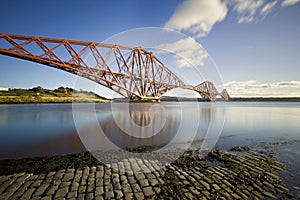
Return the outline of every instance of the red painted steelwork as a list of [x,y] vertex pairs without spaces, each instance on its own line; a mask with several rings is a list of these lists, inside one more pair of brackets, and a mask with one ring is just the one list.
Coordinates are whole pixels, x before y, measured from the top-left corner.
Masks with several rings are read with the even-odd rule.
[[[69,72],[93,81],[110,89],[118,93],[127,98],[134,99],[151,99],[156,100],[160,99],[163,94],[175,88],[185,88],[186,86],[184,82],[169,69],[157,58],[150,52],[139,47],[118,45],[84,41],[51,38],[0,33],[0,54],[14,57],[42,64]],[[204,100],[215,101],[217,95],[220,95],[227,100],[223,94],[224,92],[219,94],[214,86],[211,82],[207,81],[191,88],[201,94]],[[227,96],[230,97],[226,91]]]

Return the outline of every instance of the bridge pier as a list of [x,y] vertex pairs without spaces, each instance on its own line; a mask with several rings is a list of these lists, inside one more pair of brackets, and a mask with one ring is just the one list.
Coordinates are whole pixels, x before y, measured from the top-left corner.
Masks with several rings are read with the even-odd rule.
[[160,98],[150,97],[141,98],[137,97],[132,97],[134,98],[130,98],[130,102],[160,102]]
[[[178,88],[193,90],[199,92],[204,101],[215,101],[218,94],[227,101],[231,98],[226,90],[219,93],[213,83],[209,81],[204,82],[195,86],[185,84],[181,79],[168,68],[156,57],[150,52],[139,47],[110,44],[95,42],[49,38],[0,33],[0,54],[18,58],[45,65],[71,73],[88,79],[114,91],[126,98],[125,101],[139,102],[160,102],[160,97],[167,92],[173,89]],[[91,58],[93,62],[98,64],[95,66],[89,66],[84,57],[92,54]],[[60,53],[62,50],[69,53],[65,55]],[[65,57],[68,57],[67,61]]]

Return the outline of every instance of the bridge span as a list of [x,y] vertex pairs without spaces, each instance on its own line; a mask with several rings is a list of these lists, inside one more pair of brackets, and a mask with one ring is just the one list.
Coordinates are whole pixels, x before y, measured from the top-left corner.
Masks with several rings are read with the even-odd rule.
[[69,72],[88,79],[108,88],[127,98],[143,100],[158,100],[167,92],[176,88],[180,88],[193,90],[199,93],[205,101],[215,101],[218,95],[228,102],[230,97],[226,90],[219,92],[211,81],[206,81],[196,86],[187,85],[174,73],[161,62],[153,53],[136,46],[128,46],[85,41],[72,40],[21,35],[0,33],[0,54],[18,58],[38,63]]

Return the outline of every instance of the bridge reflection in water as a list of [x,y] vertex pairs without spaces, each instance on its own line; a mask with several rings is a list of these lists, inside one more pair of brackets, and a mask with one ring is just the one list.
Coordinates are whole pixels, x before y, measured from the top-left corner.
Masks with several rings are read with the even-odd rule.
[[109,139],[111,141],[117,146],[123,148],[132,148],[140,146],[153,146],[153,148],[158,147],[162,145],[168,144],[174,137],[180,125],[180,109],[172,109],[167,106],[161,107],[163,106],[156,106],[152,103],[131,103],[127,109],[126,106],[128,105],[114,105],[114,107],[117,111],[116,113],[112,112],[110,116],[104,120],[100,120],[100,125],[104,133]]
[[[128,104],[120,103],[114,103],[113,109],[108,109],[106,112],[105,117],[100,117],[100,114],[97,122],[100,126],[89,127],[89,130],[85,129],[79,130],[80,137],[89,150],[101,150],[119,148],[125,149],[146,146],[151,146],[152,150],[158,149],[163,146],[173,143],[173,144],[188,143],[194,140],[200,140],[204,138],[215,112],[208,104],[194,103],[192,102],[176,103],[167,102],[169,103],[161,103],[158,105],[154,103],[132,103]],[[78,119],[92,120],[92,116],[88,117],[88,113],[78,116]]]
[[[128,147],[133,148],[141,146],[154,146],[154,151],[157,147],[172,143],[176,144],[184,143],[198,139],[203,139],[211,122],[216,116],[220,115],[219,108],[211,107],[211,103],[175,102],[170,102],[166,103],[150,103],[114,103],[114,105],[108,103],[94,104],[78,104],[79,108],[73,112],[71,104],[52,104],[30,105],[20,105],[18,106],[8,105],[3,108],[7,121],[3,120],[0,130],[3,135],[0,148],[1,152],[0,159],[9,159],[27,157],[51,156],[55,155],[77,153],[87,150],[111,150],[120,148],[127,149]],[[116,112],[112,112],[112,107],[117,109]],[[76,123],[76,129],[74,125],[74,118]],[[19,110],[25,110],[25,112],[19,112]]]

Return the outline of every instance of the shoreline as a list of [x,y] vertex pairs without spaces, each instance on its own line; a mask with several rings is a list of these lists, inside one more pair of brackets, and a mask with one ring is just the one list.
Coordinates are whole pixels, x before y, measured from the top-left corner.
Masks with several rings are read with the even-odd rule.
[[92,92],[80,91],[75,90],[71,88],[60,87],[56,89],[52,90],[42,88],[42,87],[38,86],[30,89],[9,89],[6,91],[0,91],[0,104],[26,104],[31,103],[29,104],[36,103],[61,103],[84,102],[109,102],[110,100],[100,96]]
[[[164,199],[170,197],[182,199],[198,198],[209,199],[221,198],[222,199],[239,199],[252,198],[256,199],[271,198],[284,198],[297,199],[299,194],[287,187],[282,181],[280,174],[288,170],[285,165],[277,160],[269,151],[259,152],[244,146],[233,146],[230,152],[225,150],[213,149],[203,158],[199,158],[198,149],[192,149],[188,150],[174,162],[170,163],[162,163],[154,157],[146,159],[134,157],[130,158],[126,158],[118,162],[111,159],[112,163],[105,165],[96,160],[91,154],[87,152],[71,155],[67,155],[45,158],[25,159],[9,161],[1,161],[0,188],[0,196],[3,189],[3,180],[11,181],[26,178],[25,184],[29,182],[35,185],[29,197],[35,196],[56,198],[61,197],[65,198],[70,197],[79,198],[83,197],[90,198],[100,197],[105,198],[147,198]],[[8,174],[3,174],[3,166],[14,168],[20,167],[20,169]],[[19,194],[18,190],[7,194],[12,197]],[[25,171],[21,169],[26,160],[28,168]],[[42,167],[47,166],[51,168],[34,170],[35,167]],[[169,157],[175,154],[166,154]],[[108,154],[113,158],[116,156]],[[161,164],[166,167],[161,168]],[[100,154],[105,157],[105,154]]]
[[[172,160],[172,157],[169,159],[169,155],[175,156],[180,155],[179,160],[182,156],[186,156],[186,152],[196,152],[200,150],[197,146],[199,141],[197,140],[186,150],[174,148],[170,150],[165,150],[160,153],[156,153],[156,149],[161,147],[156,145],[146,146],[140,146],[132,148],[127,147],[122,149],[129,153],[125,155],[118,150],[97,151],[93,152],[85,151],[77,153],[71,154],[66,154],[50,156],[32,157],[25,158],[7,159],[0,160],[0,175],[7,175],[10,173],[17,173],[21,172],[36,173],[45,172],[53,170],[58,170],[62,168],[68,167],[72,167],[79,168],[84,166],[88,166],[102,164],[93,156],[96,154],[101,154],[101,156],[113,155],[117,158],[122,159],[122,157],[130,155],[135,156],[136,153],[142,153],[153,154],[153,156],[162,156],[166,160]],[[238,155],[243,155],[251,152],[264,154],[272,159],[277,157],[274,151],[278,150],[280,146],[295,145],[299,144],[300,142],[299,140],[280,139],[275,142],[257,142],[254,144],[244,146],[242,145],[222,147],[214,148],[208,151],[203,150],[208,153],[215,150],[226,153],[230,153]],[[202,161],[208,158],[204,157]],[[164,157],[164,155],[165,154],[168,156]],[[107,160],[111,160],[108,157]],[[33,167],[32,166],[33,163],[35,163]],[[281,152],[279,150],[277,153]]]
[[[5,99],[0,97],[0,104],[6,105],[15,104],[39,104],[58,103],[56,104],[65,103],[105,103],[112,102],[121,103],[125,102],[125,103],[129,102],[131,103],[158,102],[191,102],[206,102],[201,99],[195,98],[180,98],[162,99],[159,101],[130,101],[126,99],[125,100],[103,99],[91,99],[85,98],[81,99],[69,97],[60,97],[47,99],[45,98],[44,100],[33,98],[27,98],[15,100],[13,99],[15,98],[3,100]],[[235,102],[279,102],[296,103],[300,102],[300,98],[232,98],[231,100],[227,101],[228,103]],[[216,102],[222,102],[224,101],[216,100]]]
[[39,104],[58,103],[100,103],[111,102],[110,100],[106,99],[101,99],[83,98],[63,97],[42,97],[38,98],[34,97],[20,97],[4,98],[0,96],[0,104],[7,104],[5,105],[14,104]]
[[[37,100],[34,98],[29,98],[14,100],[10,99],[8,100],[4,100],[0,96],[0,104],[4,105],[25,104],[48,104],[55,103],[59,104],[64,103],[106,103],[110,102],[121,103],[125,102],[126,103],[143,103],[154,102],[152,103],[158,102],[156,103],[163,102],[161,103],[170,102],[206,102],[201,99],[194,98],[190,99],[191,98],[179,98],[171,99],[165,100],[167,99],[163,99],[160,101],[136,101],[122,100],[98,99],[81,99],[75,98],[75,99],[71,97],[69,98],[64,98],[60,97],[42,100]],[[300,98],[232,98],[231,100],[227,101],[227,103],[236,102],[279,102],[294,103],[298,103],[300,102]],[[216,100],[216,102],[224,102],[222,101]]]

